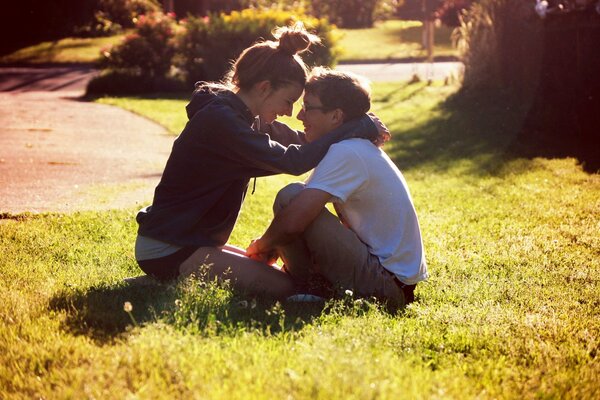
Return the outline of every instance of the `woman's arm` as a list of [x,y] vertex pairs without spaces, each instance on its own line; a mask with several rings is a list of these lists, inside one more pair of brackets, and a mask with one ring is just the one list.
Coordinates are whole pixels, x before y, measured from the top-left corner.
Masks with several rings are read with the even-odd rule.
[[303,145],[308,143],[305,136],[305,133],[291,128],[285,124],[278,121],[274,121],[269,124],[265,124],[265,129],[264,133],[267,133],[271,139],[276,141],[287,147],[288,146],[294,144],[299,145]]
[[271,140],[269,136],[257,133],[241,119],[221,108],[220,110],[207,110],[203,117],[196,120],[195,123],[203,124],[211,134],[209,138],[214,151],[220,152],[222,156],[248,167],[248,176],[262,176],[283,173],[299,175],[308,171],[316,166],[327,152],[331,145],[345,139],[360,137],[365,138],[374,138],[378,136],[378,131],[372,119],[366,115],[362,117],[348,122],[313,142],[302,145],[291,145],[286,147],[275,141]]

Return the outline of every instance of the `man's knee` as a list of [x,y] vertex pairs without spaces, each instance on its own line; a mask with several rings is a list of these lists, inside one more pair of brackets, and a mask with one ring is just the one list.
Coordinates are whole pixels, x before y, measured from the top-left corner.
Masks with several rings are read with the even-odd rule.
[[299,182],[295,182],[288,185],[281,189],[278,193],[274,201],[273,210],[275,214],[288,205],[294,197],[298,195],[305,187],[304,183]]

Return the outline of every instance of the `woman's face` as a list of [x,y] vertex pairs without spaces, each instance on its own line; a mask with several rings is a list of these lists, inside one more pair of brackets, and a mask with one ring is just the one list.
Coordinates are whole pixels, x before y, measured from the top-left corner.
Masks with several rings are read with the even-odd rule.
[[296,83],[291,83],[275,89],[270,88],[266,94],[258,109],[258,114],[262,123],[272,123],[277,117],[282,115],[291,116],[293,111],[293,105],[300,97],[303,91],[303,87]]

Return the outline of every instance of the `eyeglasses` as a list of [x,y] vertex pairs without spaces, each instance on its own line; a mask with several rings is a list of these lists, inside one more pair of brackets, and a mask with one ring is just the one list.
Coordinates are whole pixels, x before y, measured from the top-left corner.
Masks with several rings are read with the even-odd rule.
[[307,112],[314,110],[320,110],[324,111],[327,109],[323,106],[315,106],[307,105],[304,103],[302,103],[302,111],[306,113]]

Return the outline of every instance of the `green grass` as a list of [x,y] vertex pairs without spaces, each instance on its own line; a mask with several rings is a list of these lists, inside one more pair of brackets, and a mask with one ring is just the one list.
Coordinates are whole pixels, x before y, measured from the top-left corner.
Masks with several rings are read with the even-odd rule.
[[[343,50],[339,61],[358,60],[378,60],[422,58],[426,57],[426,52],[422,47],[422,23],[418,21],[389,20],[376,24],[375,28],[365,29],[341,29],[340,46]],[[453,47],[450,39],[452,30],[444,26],[435,29],[434,44],[434,56],[451,56],[458,57],[458,52]]]
[[101,50],[115,44],[119,43],[125,34],[120,34],[108,37],[88,38],[66,38],[55,41],[44,42],[18,50],[0,58],[0,63],[26,63],[35,64],[54,63],[58,64],[71,63],[94,63],[99,60]]
[[[374,84],[374,108],[395,134],[386,150],[405,173],[420,218],[431,278],[417,289],[417,301],[400,314],[391,316],[372,303],[345,298],[321,307],[282,305],[263,299],[252,299],[215,284],[189,281],[168,287],[126,287],[121,278],[138,274],[132,252],[135,235],[135,208],[94,213],[5,216],[0,223],[0,376],[0,398],[298,398],[303,399],[370,398],[596,399],[600,394],[598,353],[600,346],[599,292],[600,268],[600,176],[585,174],[573,159],[521,159],[506,150],[522,122],[526,107],[508,107],[517,103],[509,97],[455,98],[456,87],[420,84]],[[230,242],[243,246],[262,232],[270,221],[270,205],[278,188],[296,177],[280,176],[258,180],[256,195],[249,195]],[[155,111],[171,107],[181,114],[186,100],[148,100],[136,109],[152,118],[165,118]],[[125,300],[133,304],[132,318],[122,310]]]

